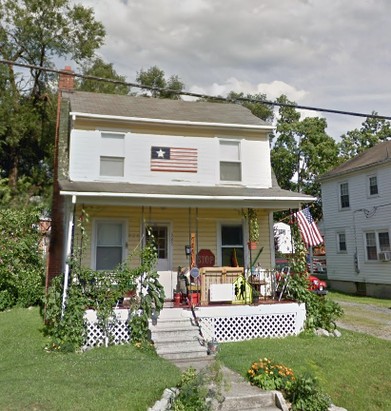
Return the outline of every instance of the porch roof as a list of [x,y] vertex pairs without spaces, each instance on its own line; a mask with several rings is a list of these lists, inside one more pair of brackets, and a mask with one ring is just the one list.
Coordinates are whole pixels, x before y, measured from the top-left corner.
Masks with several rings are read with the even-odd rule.
[[296,208],[303,202],[310,202],[317,199],[311,196],[282,189],[278,187],[264,188],[259,188],[239,186],[196,186],[174,185],[153,185],[110,182],[80,182],[65,180],[60,180],[60,194],[67,196],[75,196],[84,202],[113,204],[114,203],[134,205],[155,205],[205,207],[220,207],[224,208],[237,207],[245,207],[279,209]]

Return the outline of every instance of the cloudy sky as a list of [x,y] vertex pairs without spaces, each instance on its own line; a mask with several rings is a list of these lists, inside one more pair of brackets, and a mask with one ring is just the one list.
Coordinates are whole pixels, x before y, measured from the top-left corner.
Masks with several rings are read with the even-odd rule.
[[[232,90],[247,93],[265,93],[270,101],[282,94],[299,104],[349,111],[368,113],[375,111],[382,115],[391,116],[391,83],[389,77],[391,64],[391,0],[147,0],[77,0],[82,4],[93,8],[97,19],[103,23],[107,32],[106,43],[98,53],[104,60],[113,64],[117,73],[126,76],[128,81],[133,82],[138,71],[156,65],[169,76],[175,74],[184,82],[186,90],[214,95],[223,95]],[[342,133],[360,126],[365,119],[338,115],[326,115],[329,134],[337,139]]]

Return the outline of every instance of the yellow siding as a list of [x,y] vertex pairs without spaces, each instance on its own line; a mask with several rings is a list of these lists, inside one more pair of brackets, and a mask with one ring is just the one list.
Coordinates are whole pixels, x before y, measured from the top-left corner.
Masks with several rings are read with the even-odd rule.
[[[190,244],[191,233],[197,233],[196,245],[199,249],[210,249],[217,258],[218,252],[217,223],[222,222],[238,222],[242,221],[241,209],[201,209],[175,208],[108,206],[84,206],[88,216],[88,222],[85,222],[86,232],[88,239],[84,246],[83,261],[86,265],[91,266],[91,253],[93,237],[93,222],[95,218],[106,219],[119,219],[127,221],[128,227],[128,253],[132,254],[140,245],[141,224],[143,219],[147,223],[153,224],[165,223],[169,224],[172,231],[169,241],[172,248],[172,270],[176,271],[178,266],[186,266],[189,262],[185,255],[184,245]],[[259,260],[262,267],[270,268],[271,260],[269,228],[269,215],[267,210],[258,210],[260,226],[260,238],[257,250],[251,251],[254,259],[260,247],[264,248]],[[75,246],[80,246],[80,240],[76,237],[79,229],[75,228]],[[76,214],[77,219],[81,214],[81,206],[78,206]],[[139,263],[136,258],[132,265]]]

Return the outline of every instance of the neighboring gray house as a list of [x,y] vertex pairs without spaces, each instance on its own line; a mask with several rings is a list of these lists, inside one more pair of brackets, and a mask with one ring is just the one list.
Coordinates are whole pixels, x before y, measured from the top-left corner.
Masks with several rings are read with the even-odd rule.
[[391,141],[386,141],[371,148],[351,159],[322,176],[321,180],[328,279],[332,287],[339,290],[380,297],[391,297],[391,250],[390,246],[391,230]]

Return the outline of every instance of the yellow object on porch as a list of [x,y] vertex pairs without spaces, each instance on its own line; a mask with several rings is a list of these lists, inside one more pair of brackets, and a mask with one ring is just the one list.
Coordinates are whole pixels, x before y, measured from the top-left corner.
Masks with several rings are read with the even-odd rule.
[[234,283],[234,300],[231,302],[234,304],[250,304],[252,301],[252,289],[250,285],[243,276],[239,276]]

